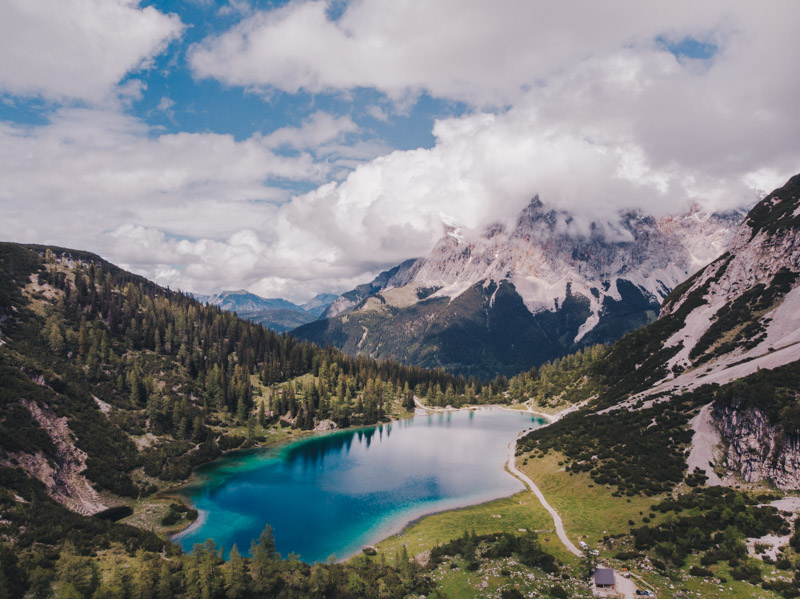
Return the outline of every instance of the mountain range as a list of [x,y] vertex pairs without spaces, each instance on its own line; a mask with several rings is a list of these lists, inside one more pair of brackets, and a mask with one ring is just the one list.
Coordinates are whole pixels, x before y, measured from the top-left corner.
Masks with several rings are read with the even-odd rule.
[[294,329],[293,334],[321,345],[330,344],[350,354],[395,358],[405,362],[486,378],[498,374],[511,375],[593,344],[608,343],[653,320],[670,291],[721,253],[746,213],[707,214],[695,209],[684,215],[656,218],[637,212],[622,212],[605,221],[584,222],[567,212],[547,208],[537,197],[523,210],[512,226],[493,225],[477,235],[450,225],[427,258],[409,260],[335,299],[319,319]]
[[296,304],[282,298],[263,298],[246,290],[224,291],[209,295],[193,294],[194,298],[207,305],[217,306],[226,311],[236,312],[240,316],[257,323],[277,332],[284,332],[319,318],[338,296],[331,294],[318,294],[308,302],[301,305]]

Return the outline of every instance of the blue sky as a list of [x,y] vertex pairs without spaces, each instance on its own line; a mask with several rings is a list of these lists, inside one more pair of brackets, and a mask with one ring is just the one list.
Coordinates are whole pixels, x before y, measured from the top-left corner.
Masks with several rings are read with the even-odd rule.
[[9,0],[0,7],[0,210],[0,238],[26,242],[55,243],[88,249],[165,284],[199,292],[245,287],[263,295],[303,301],[318,292],[340,292],[405,259],[427,253],[442,233],[442,222],[456,222],[469,231],[513,218],[534,194],[584,220],[613,219],[620,209],[638,208],[657,214],[685,209],[693,202],[710,210],[746,205],[797,171],[800,120],[794,107],[800,88],[795,65],[800,46],[791,26],[800,13],[794,1],[776,2],[769,12],[744,3],[708,2],[700,9],[688,1],[657,8],[630,0],[548,7],[521,0],[456,0],[392,2],[388,0],[263,2],[250,0]]
[[[186,26],[184,35],[170,45],[167,51],[156,58],[153,67],[142,73],[134,73],[129,76],[145,82],[142,98],[133,104],[131,111],[152,126],[167,131],[230,133],[237,139],[246,139],[256,132],[266,135],[279,128],[290,126],[298,127],[315,112],[321,111],[338,115],[349,115],[359,127],[359,138],[373,140],[390,149],[409,149],[432,146],[434,140],[431,132],[434,119],[462,114],[467,108],[463,103],[441,98],[433,98],[422,92],[417,100],[400,113],[395,112],[383,93],[371,88],[358,88],[353,90],[312,93],[302,90],[294,94],[272,89],[259,93],[236,86],[226,85],[214,79],[198,79],[193,76],[187,62],[186,53],[191,46],[209,37],[223,33],[247,17],[239,12],[219,13],[228,3],[155,1],[142,3],[142,6],[151,5],[163,12],[175,12]],[[288,2],[252,2],[251,10],[273,10]],[[370,107],[381,108],[387,116],[385,120],[374,116],[368,112]]]

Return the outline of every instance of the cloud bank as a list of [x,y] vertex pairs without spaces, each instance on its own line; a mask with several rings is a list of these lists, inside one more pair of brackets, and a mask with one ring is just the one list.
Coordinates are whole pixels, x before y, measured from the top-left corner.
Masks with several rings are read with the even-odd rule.
[[[769,10],[744,2],[672,3],[664,9],[636,2],[582,3],[580,7],[516,2],[398,2],[359,0],[333,20],[327,2],[293,2],[280,9],[252,13],[233,28],[194,45],[187,56],[195,76],[266,93],[272,90],[347,93],[362,87],[374,88],[400,104],[422,93],[469,102],[469,114],[435,122],[433,147],[375,155],[383,149],[358,141],[359,128],[350,116],[317,112],[301,125],[243,139],[217,134],[162,134],[115,110],[63,109],[41,126],[0,125],[0,237],[86,247],[170,286],[199,291],[246,287],[260,294],[302,300],[319,291],[347,289],[379,270],[428,251],[441,234],[443,220],[475,228],[514,217],[535,193],[552,206],[573,211],[584,221],[612,216],[619,209],[638,208],[657,214],[680,211],[695,202],[708,209],[722,210],[747,205],[800,170],[800,115],[795,108],[800,86],[796,64],[800,41],[794,30],[800,9],[794,2],[775,2]],[[115,75],[107,75],[80,92],[55,83],[47,93],[99,98]],[[167,26],[153,46],[142,44],[116,71],[134,68],[175,32]],[[687,39],[706,44],[708,56],[697,57],[680,49]],[[320,182],[312,192],[291,196],[291,182]],[[36,90],[36,82],[5,83],[6,89]],[[132,3],[120,2],[118,8],[150,17]],[[12,81],[2,67],[0,81]]]

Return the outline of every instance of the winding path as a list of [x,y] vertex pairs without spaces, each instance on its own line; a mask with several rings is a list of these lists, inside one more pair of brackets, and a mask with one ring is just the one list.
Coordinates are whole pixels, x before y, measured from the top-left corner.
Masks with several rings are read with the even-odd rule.
[[543,494],[534,482],[526,475],[516,468],[515,461],[515,454],[518,437],[509,443],[508,466],[510,472],[528,486],[543,506],[550,514],[554,521],[556,532],[560,540],[570,552],[579,557],[583,557],[583,552],[569,539],[565,531],[562,520],[556,510],[548,503]]

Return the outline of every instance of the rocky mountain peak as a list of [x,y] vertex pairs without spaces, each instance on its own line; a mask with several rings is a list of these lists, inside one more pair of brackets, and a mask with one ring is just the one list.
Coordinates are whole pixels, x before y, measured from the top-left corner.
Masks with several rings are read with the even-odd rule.
[[658,219],[638,211],[623,212],[603,221],[585,221],[565,211],[549,208],[536,196],[522,211],[512,229],[507,230],[499,226],[492,227],[471,241],[455,229],[449,230],[419,267],[409,285],[437,289],[436,296],[453,298],[480,281],[508,281],[513,284],[531,313],[554,309],[566,299],[568,286],[573,294],[580,294],[592,303],[592,312],[598,316],[606,296],[619,300],[617,280],[629,281],[657,305],[677,284],[719,255],[744,214],[710,215],[699,212]]

